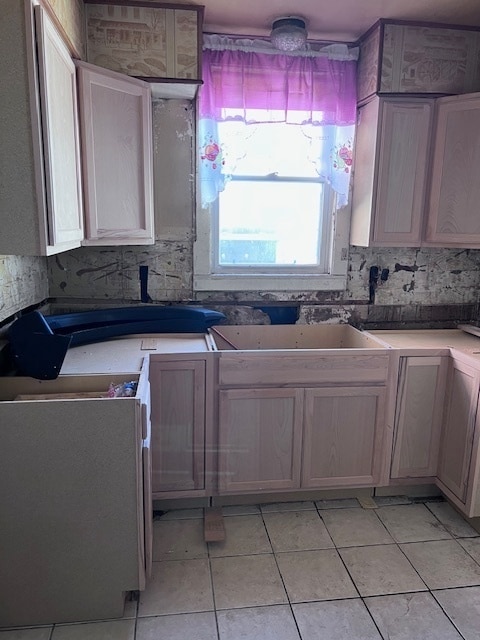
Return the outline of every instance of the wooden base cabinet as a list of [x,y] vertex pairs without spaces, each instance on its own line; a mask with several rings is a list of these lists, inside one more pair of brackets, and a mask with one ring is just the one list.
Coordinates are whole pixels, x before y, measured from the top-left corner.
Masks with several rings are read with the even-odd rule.
[[250,491],[270,491],[300,488],[300,456],[302,432],[303,389],[236,389],[219,391],[219,476],[218,480],[220,493]]
[[151,355],[150,372],[152,415],[152,484],[153,498],[174,497],[191,497],[205,495],[206,489],[205,462],[205,445],[206,409],[205,404],[206,382],[206,360],[165,360]]
[[65,376],[52,381],[41,381],[28,378],[2,378],[0,382],[0,510],[2,523],[0,529],[0,626],[23,626],[122,617],[125,591],[144,589],[151,562],[151,533],[152,505],[149,492],[148,444],[150,437],[147,371],[139,376],[136,397],[104,398],[111,382],[124,382],[126,377],[117,375]]
[[480,371],[460,362],[453,360],[451,364],[447,381],[447,392],[437,477],[440,482],[440,486],[446,490],[447,495],[452,496],[454,500],[465,506],[468,515],[471,510],[472,490],[472,471],[471,464],[477,414],[477,410],[480,380]]
[[383,445],[384,387],[341,387],[308,389],[295,388],[269,389],[236,389],[219,391],[219,493],[228,493],[338,487],[374,486],[379,481]]
[[448,360],[448,356],[414,356],[400,358],[395,417],[393,452],[391,470],[391,479],[410,478],[435,477],[437,472],[439,444],[445,394],[445,382]]
[[305,412],[302,467],[302,488],[312,488],[373,486],[380,483],[381,457],[383,448],[384,428],[383,422],[384,416],[385,387],[346,387],[338,388],[305,389]]

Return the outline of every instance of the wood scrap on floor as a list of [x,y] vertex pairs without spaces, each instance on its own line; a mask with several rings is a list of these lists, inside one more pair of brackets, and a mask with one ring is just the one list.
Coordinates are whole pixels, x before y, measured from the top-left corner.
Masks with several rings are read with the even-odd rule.
[[205,542],[220,542],[225,540],[225,530],[223,520],[222,510],[221,507],[209,507],[204,509],[204,536]]

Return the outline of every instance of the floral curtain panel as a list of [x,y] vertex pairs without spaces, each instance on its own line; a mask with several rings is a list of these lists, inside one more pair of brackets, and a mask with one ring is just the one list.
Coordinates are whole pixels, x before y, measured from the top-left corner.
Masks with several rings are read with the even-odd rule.
[[347,204],[356,113],[356,52],[349,52],[345,45],[334,45],[318,52],[310,51],[286,55],[269,48],[269,44],[258,41],[233,41],[223,37],[213,36],[204,44],[203,70],[204,84],[200,90],[199,111],[199,154],[202,207],[216,200],[228,181],[235,153],[226,149],[218,135],[218,123],[232,120],[250,124],[282,122],[293,125],[313,125],[323,140],[322,155],[315,163],[319,175],[328,180],[338,195],[338,207]]

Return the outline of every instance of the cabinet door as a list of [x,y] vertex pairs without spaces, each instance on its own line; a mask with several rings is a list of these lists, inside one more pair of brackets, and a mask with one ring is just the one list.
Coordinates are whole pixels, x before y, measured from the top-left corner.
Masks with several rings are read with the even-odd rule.
[[374,486],[379,480],[382,451],[385,389],[378,387],[311,388],[305,391],[305,412],[302,473],[302,488],[341,486]]
[[152,171],[153,159],[151,105],[151,93],[148,83],[77,61],[80,101],[80,114],[84,183],[86,230],[85,244],[93,245],[154,244],[153,215],[153,190]]
[[68,249],[80,245],[83,235],[83,215],[81,203],[81,184],[78,135],[75,66],[65,45],[48,15],[40,6],[35,6],[35,13],[38,59],[40,97],[42,118],[44,164],[48,219],[48,243],[53,247],[64,245]]
[[480,199],[480,181],[478,177],[478,168],[480,164],[480,93],[463,96],[457,96],[439,99],[434,140],[434,151],[426,241],[442,246],[480,246],[480,218],[478,214],[478,203]]
[[176,491],[188,492],[204,490],[205,485],[204,461],[205,455],[205,361],[182,361],[170,362],[152,361],[150,367],[152,441],[152,480],[153,494]]
[[428,160],[433,104],[432,100],[415,102],[385,100],[382,105],[382,111],[380,127],[380,144],[376,182],[377,186],[372,244],[376,246],[420,246],[426,193],[426,175]]
[[422,231],[426,189],[426,172],[428,162],[433,103],[431,99],[375,99],[360,108],[357,126],[352,208],[351,243],[360,246],[420,246]]
[[391,478],[428,477],[435,477],[437,470],[438,454],[445,389],[445,382],[448,359],[444,357],[405,357],[400,359],[400,365],[396,405],[393,455],[391,473]]
[[438,478],[443,485],[457,498],[465,504],[466,498],[476,414],[480,375],[478,371],[460,362],[452,361],[450,365],[447,381],[447,393],[439,457]]
[[219,493],[250,491],[260,491],[299,488],[300,472],[300,451],[302,432],[302,411],[303,389],[241,389],[220,391],[219,408]]

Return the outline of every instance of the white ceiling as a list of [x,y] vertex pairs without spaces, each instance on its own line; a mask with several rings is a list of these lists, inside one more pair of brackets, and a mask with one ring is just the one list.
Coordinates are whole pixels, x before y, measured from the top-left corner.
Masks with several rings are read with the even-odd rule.
[[197,4],[205,4],[205,16],[204,31],[257,36],[269,35],[272,22],[276,18],[289,15],[306,17],[309,39],[353,42],[380,18],[447,23],[474,26],[480,26],[480,0],[198,0]]

